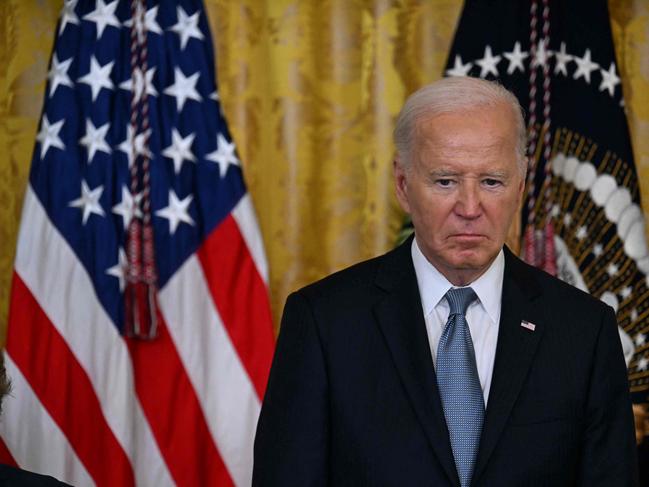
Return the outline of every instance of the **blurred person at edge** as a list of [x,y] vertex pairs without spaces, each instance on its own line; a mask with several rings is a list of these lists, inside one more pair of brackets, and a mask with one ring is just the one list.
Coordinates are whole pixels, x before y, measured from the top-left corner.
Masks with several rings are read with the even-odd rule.
[[[0,465],[0,487],[64,487],[69,485],[59,481],[53,477],[42,475],[1,464]],[[0,414],[2,409],[2,403],[4,399],[11,392],[11,385],[5,368],[4,359],[4,355],[0,349]]]

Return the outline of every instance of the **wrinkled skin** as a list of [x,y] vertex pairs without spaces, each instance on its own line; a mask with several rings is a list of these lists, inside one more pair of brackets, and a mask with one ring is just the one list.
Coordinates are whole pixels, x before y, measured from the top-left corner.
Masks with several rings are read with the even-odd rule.
[[469,284],[486,271],[503,246],[510,225],[518,209],[524,188],[524,178],[519,166],[516,153],[516,128],[512,110],[508,105],[484,106],[418,120],[410,161],[395,160],[394,171],[397,197],[403,209],[411,215],[418,245],[425,256],[452,284],[459,286]]

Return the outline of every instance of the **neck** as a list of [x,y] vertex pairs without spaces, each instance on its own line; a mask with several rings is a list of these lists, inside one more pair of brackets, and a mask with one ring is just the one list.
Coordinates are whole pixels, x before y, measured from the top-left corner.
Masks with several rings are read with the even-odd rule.
[[459,287],[468,286],[484,274],[491,264],[491,261],[485,268],[477,270],[478,269],[442,269],[433,263],[431,263],[452,285]]

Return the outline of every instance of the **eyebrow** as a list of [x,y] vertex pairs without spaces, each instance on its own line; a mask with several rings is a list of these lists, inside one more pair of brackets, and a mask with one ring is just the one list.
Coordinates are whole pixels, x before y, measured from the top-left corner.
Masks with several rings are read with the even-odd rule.
[[510,176],[510,174],[504,171],[491,171],[493,172],[489,172],[481,173],[480,175],[481,177],[485,177],[502,178],[506,178]]
[[429,173],[429,176],[434,177],[442,177],[455,176],[459,175],[459,172],[455,171],[445,170],[434,170]]
[[[457,176],[461,173],[457,171],[448,170],[440,169],[442,170],[434,170],[429,173],[429,177],[444,177]],[[508,178],[509,174],[505,171],[490,171],[486,172],[479,173],[478,177]]]

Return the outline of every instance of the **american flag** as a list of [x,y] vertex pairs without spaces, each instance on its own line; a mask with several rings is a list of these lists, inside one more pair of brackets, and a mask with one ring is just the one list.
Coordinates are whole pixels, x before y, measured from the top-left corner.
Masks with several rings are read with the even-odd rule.
[[[259,232],[235,147],[220,109],[212,46],[206,15],[200,0],[130,2],[126,0],[66,0],[61,13],[49,71],[43,111],[26,192],[14,271],[5,361],[14,386],[12,396],[6,399],[0,429],[0,461],[49,474],[76,486],[250,485],[253,438],[274,346],[267,287],[267,269]],[[131,192],[131,168],[150,158],[150,216],[153,230],[160,319],[155,339],[138,339],[126,333],[124,292],[127,282],[129,224],[143,217],[143,192]],[[134,102],[145,101],[148,125],[131,123]],[[133,42],[145,45],[144,57],[134,58]]]

